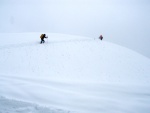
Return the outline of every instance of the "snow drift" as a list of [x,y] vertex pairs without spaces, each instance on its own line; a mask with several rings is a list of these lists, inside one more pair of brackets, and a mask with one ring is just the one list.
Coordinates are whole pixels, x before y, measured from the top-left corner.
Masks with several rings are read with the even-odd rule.
[[[45,44],[40,44],[40,33],[29,33],[25,34],[0,34],[0,37],[4,37],[0,46],[0,96],[2,96],[0,101],[6,100],[6,103],[10,103],[10,99],[14,99],[14,104],[19,100],[24,106],[24,103],[29,103],[28,105],[34,108],[35,104],[46,107],[51,112],[51,108],[56,109],[54,112],[59,113],[57,109],[61,109],[63,113],[67,112],[88,113],[108,113],[113,112],[120,113],[148,113],[150,110],[149,106],[150,104],[150,60],[147,58],[133,51],[123,47],[107,42],[92,38],[75,36],[59,34],[48,34],[49,38]],[[36,111],[28,110],[28,112],[39,112],[41,111]],[[11,112],[13,110],[8,108]],[[2,110],[1,112],[7,112]],[[41,109],[44,107],[40,107]],[[7,99],[3,98],[6,97]]]

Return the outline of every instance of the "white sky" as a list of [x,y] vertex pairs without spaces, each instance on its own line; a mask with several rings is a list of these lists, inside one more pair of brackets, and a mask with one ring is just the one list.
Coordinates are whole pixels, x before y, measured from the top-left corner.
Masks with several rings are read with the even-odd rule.
[[91,37],[97,37],[101,34],[103,34],[105,40],[113,42],[127,47],[143,54],[150,57],[150,25],[150,0],[18,0],[0,0],[0,13],[1,17],[0,22],[0,33],[6,32],[4,33],[11,32],[43,32],[62,33],[66,34],[79,35]]

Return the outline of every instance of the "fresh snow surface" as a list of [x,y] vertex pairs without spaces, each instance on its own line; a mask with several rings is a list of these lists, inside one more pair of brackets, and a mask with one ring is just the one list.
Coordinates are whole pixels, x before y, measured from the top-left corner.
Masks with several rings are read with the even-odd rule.
[[0,34],[1,39],[0,50],[0,113],[71,113],[150,113],[150,59],[122,46],[115,45],[115,44],[97,39],[87,37],[75,36],[60,34],[46,34],[50,37],[45,40],[45,44],[40,44],[40,33],[15,33],[9,34]]

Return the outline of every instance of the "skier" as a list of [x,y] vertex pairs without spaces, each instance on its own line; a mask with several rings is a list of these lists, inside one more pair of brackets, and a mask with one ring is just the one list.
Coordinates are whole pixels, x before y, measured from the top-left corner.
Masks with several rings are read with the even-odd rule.
[[45,42],[44,38],[49,38],[45,36],[47,35],[45,34],[41,34],[40,39],[41,37],[41,44]]
[[99,38],[101,41],[103,38],[103,36],[101,34]]

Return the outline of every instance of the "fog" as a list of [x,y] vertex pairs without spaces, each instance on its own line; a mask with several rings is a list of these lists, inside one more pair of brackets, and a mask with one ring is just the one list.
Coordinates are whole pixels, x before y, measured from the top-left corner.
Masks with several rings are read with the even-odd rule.
[[[59,33],[75,35],[85,36],[93,38],[98,38],[101,33],[104,36],[104,40],[108,41],[124,46],[142,54],[150,58],[150,49],[149,51],[150,45],[150,0],[0,0],[0,13],[1,17],[0,22],[0,33],[11,33],[30,32],[53,33]],[[1,38],[7,38],[5,37],[0,37]]]

